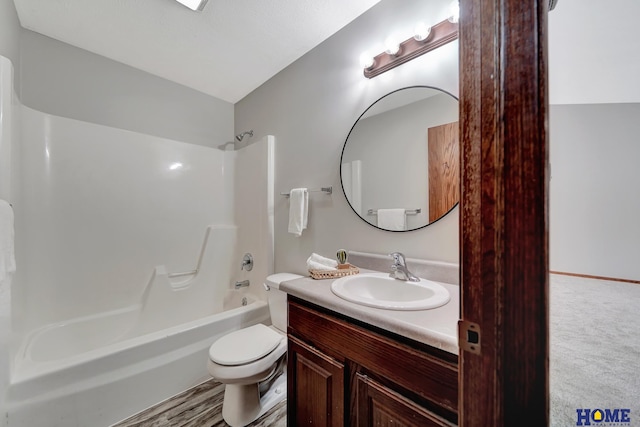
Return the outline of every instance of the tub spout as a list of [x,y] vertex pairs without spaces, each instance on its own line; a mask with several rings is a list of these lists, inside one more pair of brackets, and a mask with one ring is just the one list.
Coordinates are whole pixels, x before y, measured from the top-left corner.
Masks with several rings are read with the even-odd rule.
[[245,280],[241,281],[236,281],[234,287],[235,289],[239,289],[243,287],[247,287],[250,286],[250,281],[248,280]]

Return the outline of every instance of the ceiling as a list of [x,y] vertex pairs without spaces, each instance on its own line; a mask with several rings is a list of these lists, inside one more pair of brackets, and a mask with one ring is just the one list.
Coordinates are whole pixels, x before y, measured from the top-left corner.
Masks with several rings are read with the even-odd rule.
[[[21,24],[25,28],[178,83],[229,102],[235,103],[381,0],[209,0],[202,12],[194,12],[173,0],[14,0]],[[640,39],[635,18],[640,15],[640,0],[614,0],[603,2],[576,0],[562,0],[549,16],[549,67],[551,103],[640,102]]]
[[192,88],[234,104],[290,64],[380,1],[379,0],[209,0],[202,12],[194,12],[173,0],[14,0],[21,24],[25,28]]

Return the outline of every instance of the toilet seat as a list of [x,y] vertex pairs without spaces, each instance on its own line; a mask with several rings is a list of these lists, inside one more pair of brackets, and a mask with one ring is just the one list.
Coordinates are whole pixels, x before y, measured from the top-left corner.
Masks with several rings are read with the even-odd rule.
[[252,326],[232,332],[222,337],[212,344],[209,351],[209,357],[211,361],[220,365],[229,366],[235,366],[247,364],[259,359],[269,354],[279,345],[284,336],[263,324],[257,324]]
[[[208,360],[207,364],[207,368],[212,377],[226,384],[247,384],[254,381],[258,382],[263,380],[275,369],[276,363],[287,352],[287,339],[285,334],[274,328],[265,326],[265,328],[274,333],[278,338],[276,345],[271,351],[261,357],[249,362],[243,364],[229,365],[223,365],[212,360],[210,347]],[[264,333],[264,329],[258,328],[258,331],[262,330]],[[269,334],[273,337],[275,335]]]

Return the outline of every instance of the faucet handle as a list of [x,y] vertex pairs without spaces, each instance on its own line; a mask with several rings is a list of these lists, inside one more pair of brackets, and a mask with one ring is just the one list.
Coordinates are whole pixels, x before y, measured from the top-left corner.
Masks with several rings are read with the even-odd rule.
[[243,257],[243,259],[241,263],[241,270],[251,271],[253,267],[254,262],[253,257],[250,253],[245,253]]
[[405,255],[399,252],[394,252],[387,255],[393,258],[394,264],[406,265],[405,262]]

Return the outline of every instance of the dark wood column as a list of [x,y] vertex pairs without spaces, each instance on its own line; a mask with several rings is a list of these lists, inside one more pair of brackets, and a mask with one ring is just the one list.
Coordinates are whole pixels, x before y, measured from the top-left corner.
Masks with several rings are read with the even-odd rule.
[[460,35],[460,84],[462,179],[461,218],[461,263],[462,269],[460,343],[460,426],[492,427],[521,425],[544,426],[548,424],[548,140],[546,124],[548,111],[546,48],[547,0],[461,0]]

